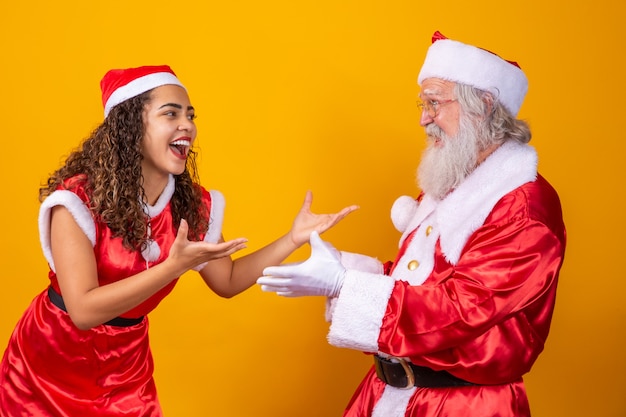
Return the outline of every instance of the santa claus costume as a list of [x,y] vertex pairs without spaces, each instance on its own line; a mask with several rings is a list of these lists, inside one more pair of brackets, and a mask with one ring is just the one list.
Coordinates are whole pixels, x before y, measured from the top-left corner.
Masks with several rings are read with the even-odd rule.
[[[421,121],[432,141],[425,160],[429,162],[419,179],[428,185],[418,198],[400,197],[392,207],[391,219],[402,234],[396,261],[384,265],[374,258],[339,251],[311,233],[311,256],[303,262],[265,268],[257,282],[263,290],[287,297],[326,295],[328,299],[327,317],[331,322],[328,338],[331,345],[371,353],[374,364],[361,383],[345,410],[344,417],[527,417],[531,414],[523,379],[543,349],[548,335],[555,302],[558,276],[564,257],[566,237],[559,197],[550,184],[537,173],[537,153],[528,143],[531,134],[526,124],[515,119],[527,90],[527,78],[516,63],[507,62],[489,51],[450,40],[436,33],[417,80],[426,96]],[[464,168],[462,175],[451,175],[452,180],[432,187],[423,174],[445,174],[445,164]],[[458,141],[474,141],[475,154],[464,149],[452,157],[438,151],[465,144]],[[458,101],[456,109],[438,115],[438,106]],[[482,112],[492,111],[493,119],[486,119]],[[465,137],[459,129],[470,129]],[[455,99],[444,98],[456,93]]]
[[[537,154],[531,146],[510,140],[495,150],[455,189],[441,200],[424,195],[417,199],[405,196],[396,200],[391,214],[394,225],[402,234],[398,256],[393,264],[384,265],[374,259],[355,254],[342,253],[342,263],[347,269],[339,296],[332,299],[327,313],[331,323],[328,340],[334,346],[359,350],[373,355],[374,364],[356,391],[345,412],[344,417],[455,417],[467,415],[486,417],[522,417],[531,415],[522,377],[528,372],[542,350],[548,334],[555,301],[558,275],[564,256],[566,236],[558,194],[537,171]],[[502,102],[515,116],[526,92],[526,78],[518,67],[482,49],[439,37],[430,48],[418,80],[434,77],[467,84],[490,91],[497,87]]]
[[[56,275],[50,244],[50,217],[52,208],[59,205],[67,208],[91,243],[96,258],[99,286],[123,279],[160,263],[166,259],[177,232],[174,226],[170,201],[175,191],[175,177],[170,175],[168,184],[154,205],[145,205],[144,209],[149,219],[150,244],[142,251],[132,251],[123,246],[121,238],[112,236],[111,229],[88,209],[91,205],[85,175],[71,178],[44,200],[40,209],[39,225],[42,248],[50,267],[50,286],[35,298],[19,321],[10,339],[0,367],[0,417],[35,416],[75,417],[79,416],[142,417],[162,415],[153,378],[153,364],[148,338],[148,315],[176,285],[176,279],[135,308],[108,322],[87,330],[77,329],[66,311]],[[102,81],[105,115],[115,104],[162,85],[169,84],[181,85],[169,67],[157,66],[110,72]],[[203,201],[210,215],[209,229],[201,238],[208,242],[217,242],[220,238],[225,201],[220,192],[202,190]]]
[[382,355],[375,360],[392,362],[381,367],[402,365],[401,361],[436,371],[444,371],[452,377],[440,387],[395,387],[382,382],[373,367],[360,385],[344,416],[419,417],[467,415],[466,410],[478,410],[475,415],[509,417],[529,416],[530,412],[522,380],[542,350],[547,337],[556,295],[557,279],[565,248],[565,233],[558,196],[551,186],[536,172],[536,153],[527,145],[508,143],[498,149],[459,187],[441,202],[426,196],[418,202],[408,197],[398,199],[392,211],[394,223],[403,233],[399,255],[388,275],[383,275],[385,267],[363,268],[365,264],[372,265],[372,261],[342,254],[348,268],[342,290],[333,305],[329,341],[332,345]]

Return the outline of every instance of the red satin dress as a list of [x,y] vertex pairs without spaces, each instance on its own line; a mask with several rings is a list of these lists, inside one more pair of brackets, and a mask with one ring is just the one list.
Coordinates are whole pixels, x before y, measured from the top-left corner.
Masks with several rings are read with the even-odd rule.
[[[0,369],[0,417],[37,416],[74,417],[80,416],[155,417],[162,415],[153,378],[153,360],[149,344],[147,316],[138,324],[125,327],[102,325],[86,330],[77,329],[67,313],[51,303],[46,289],[34,299],[18,323],[9,341]],[[140,272],[165,260],[176,234],[172,221],[169,196],[159,213],[151,218],[152,237],[160,247],[160,255],[154,262],[147,262],[140,253],[125,249],[120,238],[112,238],[110,229],[103,223],[95,222],[95,252],[100,285],[105,285]],[[146,316],[175,287],[175,280],[143,303],[122,315],[125,319]],[[65,185],[84,202],[88,200],[80,177]],[[60,294],[55,272],[51,270],[49,274],[51,285]],[[203,190],[206,202],[210,206],[210,195]],[[73,211],[71,203],[68,208]]]

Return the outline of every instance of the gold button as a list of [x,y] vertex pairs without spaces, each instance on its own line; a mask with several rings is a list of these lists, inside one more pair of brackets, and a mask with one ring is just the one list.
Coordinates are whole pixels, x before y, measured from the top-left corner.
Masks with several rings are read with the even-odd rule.
[[426,236],[429,236],[431,233],[433,228],[431,227],[433,226],[428,226],[426,229]]
[[415,260],[411,260],[408,264],[407,266],[408,270],[412,271],[418,268],[419,266],[419,262]]

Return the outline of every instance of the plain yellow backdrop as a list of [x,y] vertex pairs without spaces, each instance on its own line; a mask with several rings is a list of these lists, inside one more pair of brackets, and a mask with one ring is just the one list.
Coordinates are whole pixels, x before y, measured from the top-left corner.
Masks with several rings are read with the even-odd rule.
[[[414,0],[361,1],[328,0],[206,1],[126,1],[52,2],[6,2],[0,15],[1,94],[0,109],[3,149],[0,153],[0,173],[5,183],[0,214],[0,345],[3,349],[14,325],[32,298],[47,285],[47,267],[40,250],[37,228],[37,187],[103,118],[98,81],[108,68],[169,63],[187,86],[198,115],[201,179],[206,188],[222,190],[227,201],[224,231],[226,238],[247,237],[252,251],[287,231],[307,189],[314,191],[314,210],[331,212],[353,203],[362,208],[324,236],[339,249],[367,253],[385,261],[394,257],[399,236],[389,220],[389,210],[396,196],[417,194],[414,178],[424,140],[415,103],[417,75],[433,31],[483,47],[522,64],[531,86],[519,116],[530,122],[540,159],[540,171],[560,191],[569,238],[551,334],[545,350],[526,380],[534,417],[626,416],[624,335],[626,320],[624,268],[624,162],[626,139],[623,129],[625,85],[622,59],[626,38],[624,1],[609,0],[583,1],[476,1],[419,2]],[[230,300],[220,299],[205,288],[195,274],[186,274],[173,294],[151,315],[151,338],[156,364],[155,378],[166,416],[299,417],[339,416],[370,363],[367,355],[327,345],[322,298],[284,299],[254,288]],[[309,255],[304,247],[289,258],[296,261]]]

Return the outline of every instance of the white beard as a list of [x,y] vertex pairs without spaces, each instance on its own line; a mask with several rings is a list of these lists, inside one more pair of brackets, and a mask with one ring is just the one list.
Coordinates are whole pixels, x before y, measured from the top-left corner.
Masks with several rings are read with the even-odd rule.
[[[417,171],[418,185],[426,194],[440,200],[453,190],[476,168],[480,152],[484,147],[480,142],[478,130],[475,125],[467,116],[461,116],[458,133],[452,137],[446,135],[443,130],[434,124],[428,125],[425,130],[428,136],[428,145],[423,154],[422,159]],[[440,140],[439,145],[435,146],[436,138]]]

